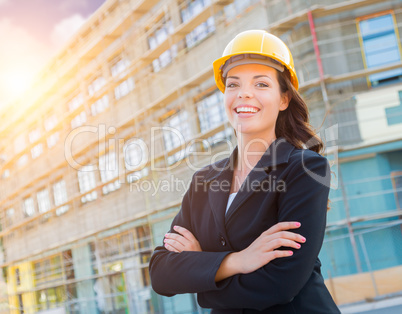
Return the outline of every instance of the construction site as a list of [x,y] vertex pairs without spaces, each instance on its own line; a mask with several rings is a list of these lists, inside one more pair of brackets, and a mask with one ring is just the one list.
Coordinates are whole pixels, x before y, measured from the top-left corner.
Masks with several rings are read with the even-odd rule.
[[194,294],[179,295],[169,298],[158,295],[151,288],[148,265],[154,248],[162,243],[195,171],[210,163],[229,156],[236,144],[236,137],[226,117],[222,93],[216,88],[211,62],[220,57],[227,43],[240,31],[263,28],[281,38],[292,52],[301,92],[309,107],[311,123],[326,145],[326,157],[331,161],[334,174],[325,240],[320,255],[323,276],[336,303],[340,306],[402,295],[402,110],[402,1],[395,0],[107,0],[42,71],[32,88],[19,100],[0,112],[0,252],[1,276],[0,313],[203,313],[209,311],[199,307]]

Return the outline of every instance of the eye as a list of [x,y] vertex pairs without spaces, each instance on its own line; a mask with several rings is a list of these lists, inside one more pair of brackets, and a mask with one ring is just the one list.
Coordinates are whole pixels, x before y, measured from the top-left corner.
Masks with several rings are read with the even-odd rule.
[[233,88],[237,86],[238,86],[238,84],[231,82],[232,83],[228,83],[226,87],[227,88]]
[[256,83],[256,86],[259,87],[269,87],[269,85],[267,83],[263,82],[260,82]]

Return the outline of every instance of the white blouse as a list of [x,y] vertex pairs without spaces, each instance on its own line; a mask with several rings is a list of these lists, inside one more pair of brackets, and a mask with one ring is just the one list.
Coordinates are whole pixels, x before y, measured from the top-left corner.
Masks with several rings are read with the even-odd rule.
[[237,195],[237,191],[236,193],[231,193],[229,196],[227,205],[226,210],[226,214],[228,210],[236,195]]

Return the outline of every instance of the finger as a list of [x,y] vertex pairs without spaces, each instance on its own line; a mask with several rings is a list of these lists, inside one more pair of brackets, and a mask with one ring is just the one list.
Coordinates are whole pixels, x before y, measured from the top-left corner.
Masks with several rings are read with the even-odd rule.
[[183,250],[185,246],[181,243],[172,239],[166,239],[165,238],[164,243],[169,245],[180,251],[184,251]]
[[305,243],[306,242],[306,238],[299,234],[293,232],[285,231],[281,231],[270,235],[268,235],[266,240],[269,241],[280,238],[285,239],[296,241],[301,243]]
[[176,248],[172,246],[167,243],[165,243],[165,248],[170,251],[173,252],[180,253],[180,251],[176,249]]
[[292,251],[284,250],[275,250],[265,254],[263,258],[264,258],[264,266],[271,262],[273,260],[277,258],[289,257],[293,255],[293,253]]
[[273,259],[285,257],[289,257],[293,255],[293,253],[292,251],[284,250],[275,250],[268,253],[267,254],[268,262],[273,260]]
[[173,233],[169,233],[165,234],[165,239],[169,239],[174,240],[178,242],[182,245],[185,246],[189,241],[183,236],[179,234]]
[[276,224],[270,228],[266,231],[263,233],[270,234],[271,234],[285,230],[294,229],[300,228],[301,224],[300,222],[290,221],[292,222],[281,222]]
[[197,240],[191,232],[185,228],[180,226],[174,226],[173,229],[177,232],[184,236],[187,239],[191,241]]
[[294,241],[280,238],[279,238],[277,239],[276,239],[267,243],[266,247],[267,251],[272,251],[280,247],[289,247],[297,249],[300,249],[301,246],[302,245]]

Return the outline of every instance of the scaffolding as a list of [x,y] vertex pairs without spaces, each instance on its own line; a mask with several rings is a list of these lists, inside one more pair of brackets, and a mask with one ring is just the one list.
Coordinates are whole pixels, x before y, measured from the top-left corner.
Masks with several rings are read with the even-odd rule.
[[[345,1],[287,1],[285,11],[283,1],[177,0],[158,1],[132,0],[108,0],[87,22],[43,72],[32,90],[14,107],[23,109],[0,113],[1,155],[5,159],[1,161],[0,236],[4,253],[2,267],[9,280],[21,276],[19,285],[11,280],[10,305],[18,309],[22,303],[29,313],[50,308],[53,299],[64,305],[67,312],[76,313],[97,307],[116,313],[126,307],[140,311],[156,311],[150,290],[147,266],[153,246],[159,244],[158,232],[154,225],[168,227],[168,222],[177,211],[193,170],[210,163],[212,154],[229,155],[236,140],[228,121],[222,119],[205,130],[200,120],[202,101],[216,94],[211,65],[234,35],[246,28],[262,28],[281,36],[293,53],[301,91],[309,104],[311,123],[323,134],[336,120],[339,131],[337,140],[339,152],[400,140],[399,134],[390,131],[367,138],[362,131],[368,129],[373,120],[379,122],[384,117],[364,115],[378,103],[365,100],[363,96],[371,91],[369,77],[374,74],[402,68],[402,61],[368,68],[363,59],[357,17],[389,10],[395,21],[396,35],[402,26],[402,7],[398,1],[351,0]],[[358,223],[401,217],[401,210],[399,206],[392,211],[349,217],[328,225],[328,233]],[[135,139],[147,147],[146,162],[133,166],[127,165],[128,145]],[[187,135],[177,146],[174,140],[167,149],[167,140],[161,126],[171,127],[184,122]],[[173,178],[185,183],[180,188],[164,192],[155,188],[162,182],[172,182]],[[33,201],[43,189],[55,197],[41,205]],[[390,95],[397,93],[399,86],[383,87]],[[397,107],[398,99],[392,98],[386,104]],[[116,168],[100,169],[110,161]],[[348,197],[340,197],[331,201],[344,203]],[[86,174],[83,167],[100,170]],[[130,286],[128,278],[135,279],[138,284]],[[400,193],[396,186],[388,193]],[[84,263],[74,259],[82,254]],[[57,192],[64,185],[66,193]],[[394,118],[402,114],[395,111]],[[336,62],[342,57],[346,62]],[[211,154],[205,154],[208,146]],[[151,188],[145,189],[145,181]],[[119,291],[123,284],[125,292]]]

